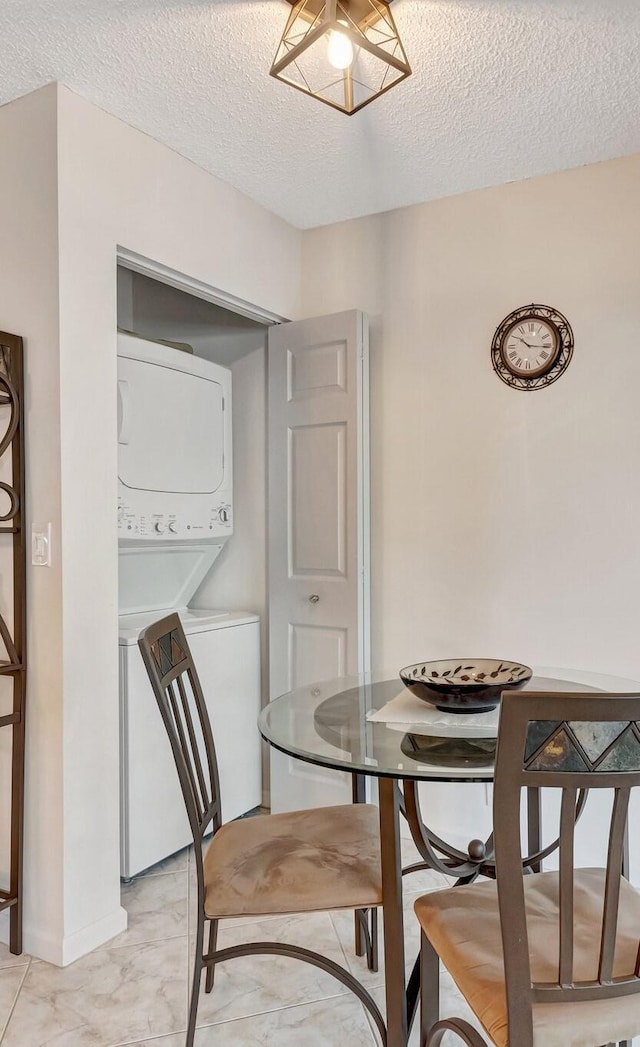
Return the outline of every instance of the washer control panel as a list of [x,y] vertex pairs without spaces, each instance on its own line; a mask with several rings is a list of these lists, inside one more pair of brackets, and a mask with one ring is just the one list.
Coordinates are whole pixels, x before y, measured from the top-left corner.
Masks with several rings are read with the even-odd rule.
[[118,500],[118,537],[124,539],[164,540],[181,539],[206,539],[227,537],[233,532],[233,520],[232,507],[230,501],[223,501],[205,511],[181,514],[148,511],[144,513],[138,512],[122,494]]

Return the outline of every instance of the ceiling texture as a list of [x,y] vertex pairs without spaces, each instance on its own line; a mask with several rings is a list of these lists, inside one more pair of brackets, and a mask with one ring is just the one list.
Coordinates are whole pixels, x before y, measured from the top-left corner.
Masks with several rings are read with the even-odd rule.
[[290,7],[284,0],[0,0],[0,103],[57,79],[92,102],[156,138],[299,227],[307,228],[640,151],[640,0],[397,0],[391,7],[415,75],[351,119],[269,77],[269,68]]

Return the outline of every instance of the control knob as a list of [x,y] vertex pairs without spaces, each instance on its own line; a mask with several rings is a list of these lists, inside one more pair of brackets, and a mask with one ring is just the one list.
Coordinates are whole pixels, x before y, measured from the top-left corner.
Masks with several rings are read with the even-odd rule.
[[226,508],[221,508],[219,511],[219,520],[223,523],[227,523],[229,519],[229,510]]
[[159,534],[165,533],[164,532],[164,526],[160,521],[156,521],[155,526],[154,524],[155,531]]
[[170,533],[175,534],[176,534],[178,530],[176,525],[175,522],[170,522],[168,525],[168,529]]

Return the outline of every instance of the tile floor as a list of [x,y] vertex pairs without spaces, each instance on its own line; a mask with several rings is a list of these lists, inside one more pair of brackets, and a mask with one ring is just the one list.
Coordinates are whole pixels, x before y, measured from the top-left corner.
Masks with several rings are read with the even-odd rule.
[[[64,969],[25,957],[14,957],[0,945],[0,1041],[4,1047],[184,1047],[195,883],[188,851],[184,851],[123,886],[123,903],[129,914],[129,928],[105,946]],[[212,995],[200,994],[196,1047],[299,1047],[302,1033],[306,1047],[373,1047],[378,1042],[362,1006],[339,982],[309,966],[283,957],[248,957],[219,966]],[[373,975],[353,952],[353,926],[351,913],[335,913],[230,921],[220,924],[219,946],[257,938],[282,939],[319,950],[351,969],[370,987],[378,1005],[384,1009],[383,970]],[[418,893],[444,885],[444,878],[432,873],[418,873],[406,880],[405,917],[408,957],[417,951],[418,931],[411,904]],[[449,978],[443,974],[442,1013],[470,1015]],[[402,841],[409,858],[414,855],[410,841]],[[411,1043],[418,1043],[415,1028]],[[460,1042],[450,1037],[451,1047]]]

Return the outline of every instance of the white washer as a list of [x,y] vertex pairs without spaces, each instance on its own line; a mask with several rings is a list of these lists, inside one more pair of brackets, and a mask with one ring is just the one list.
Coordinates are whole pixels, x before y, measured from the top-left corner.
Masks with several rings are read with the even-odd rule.
[[[120,617],[121,773],[121,877],[130,878],[191,842],[191,836],[170,744],[136,643],[141,630],[164,615],[154,611]],[[212,725],[219,767],[223,818],[226,823],[261,804],[261,749],[257,723],[261,702],[260,671],[260,630],[258,617],[250,613],[190,610],[179,611],[201,682]]]

